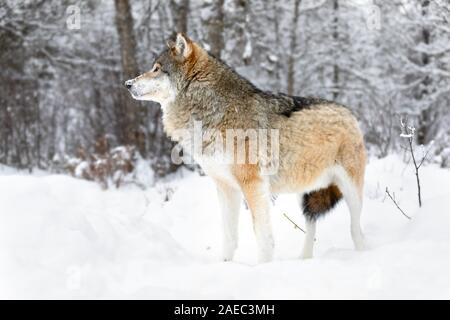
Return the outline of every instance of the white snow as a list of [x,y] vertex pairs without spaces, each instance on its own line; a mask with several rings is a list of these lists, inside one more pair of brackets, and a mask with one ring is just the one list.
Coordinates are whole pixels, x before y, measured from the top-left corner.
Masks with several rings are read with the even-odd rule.
[[[242,205],[239,248],[233,262],[221,262],[221,223],[215,188],[209,178],[183,172],[184,178],[171,179],[145,191],[133,186],[103,191],[97,184],[62,175],[28,174],[0,166],[0,298],[203,298],[242,299],[383,298],[450,298],[450,171],[431,165],[421,167],[424,207],[419,210],[417,206],[415,178],[411,167],[395,156],[379,160],[372,160],[367,168],[363,225],[369,248],[362,252],[353,251],[349,228],[349,215],[345,204],[340,204],[338,208],[318,223],[315,258],[305,261],[298,259],[305,236],[283,216],[284,212],[303,228],[304,222],[293,195],[279,196],[272,211],[276,251],[274,262],[256,265],[256,251],[249,212]],[[386,185],[394,193],[399,204],[413,219],[408,221],[384,195]]]
[[251,40],[249,35],[247,35],[247,39],[244,50],[243,55],[242,54],[243,59],[247,59],[251,57],[252,55],[252,50],[253,52]]
[[89,169],[89,165],[86,161],[82,161],[76,166],[75,171],[75,176],[80,178],[82,177],[84,172]]

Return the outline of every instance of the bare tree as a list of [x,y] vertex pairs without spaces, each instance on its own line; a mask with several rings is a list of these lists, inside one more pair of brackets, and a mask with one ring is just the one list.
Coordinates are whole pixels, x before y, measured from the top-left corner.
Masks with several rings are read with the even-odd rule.
[[[129,0],[115,0],[116,16],[116,24],[120,45],[123,81],[133,78],[140,74],[136,58],[136,45],[133,24],[133,20]],[[138,115],[139,109],[139,103],[129,97],[124,89],[121,98],[123,108],[119,108],[118,112],[119,128],[119,135],[120,143],[128,145],[136,145],[143,156],[146,152],[145,147],[145,142],[139,130],[139,119]]]
[[422,205],[421,186],[419,172],[420,169],[427,157],[430,150],[430,148],[425,152],[420,160],[416,158],[413,145],[416,132],[415,127],[408,125],[407,121],[401,120],[401,126],[402,130],[401,137],[407,139],[408,143],[408,149],[410,153],[412,161],[414,166],[416,179],[419,207],[423,206]]
[[[434,110],[429,106],[424,106],[420,112],[419,121],[420,125],[418,128],[417,137],[417,141],[420,145],[424,144],[428,144],[430,141],[430,136],[429,131],[431,130],[434,118]],[[420,88],[416,94],[416,98],[420,101],[422,101],[426,99],[430,93],[429,90],[432,79],[431,79],[430,75],[425,75],[422,80]],[[421,35],[421,42],[427,47],[430,43],[431,32],[428,26],[422,26]],[[419,64],[425,68],[430,62],[430,55],[426,52],[422,52],[420,55],[420,60]],[[430,0],[422,0],[420,5],[421,7],[421,13],[423,17],[427,17],[430,3]]]
[[[334,16],[333,21],[333,39],[335,44],[337,44],[339,39],[339,1],[337,0],[333,0],[333,12]],[[332,91],[333,96],[333,100],[337,100],[339,93],[339,65],[337,64],[337,60],[336,58],[336,62],[333,66],[333,93]]]
[[295,0],[294,7],[294,14],[292,23],[291,27],[290,42],[290,50],[288,58],[287,67],[288,68],[287,73],[287,92],[290,96],[294,94],[295,78],[295,56],[297,48],[297,31],[299,16],[299,11],[301,0]]
[[215,56],[219,58],[221,57],[222,51],[224,48],[223,30],[224,28],[224,12],[223,10],[224,0],[219,0],[209,3],[205,3],[203,8],[208,7],[207,9],[210,11],[209,14],[205,14],[204,22],[206,26],[207,30],[207,42],[209,46],[209,51]]
[[171,0],[170,3],[171,8],[174,21],[174,25],[176,33],[177,32],[181,32],[186,33],[188,29],[188,24],[189,4],[189,0]]

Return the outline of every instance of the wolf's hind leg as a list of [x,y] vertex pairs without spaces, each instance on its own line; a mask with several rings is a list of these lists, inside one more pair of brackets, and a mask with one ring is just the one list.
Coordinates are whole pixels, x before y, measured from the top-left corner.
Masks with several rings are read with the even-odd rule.
[[350,225],[352,239],[356,250],[363,250],[365,246],[363,234],[361,228],[361,221],[360,223],[362,208],[362,190],[359,190],[357,184],[347,173],[343,168],[342,171],[337,176],[337,182],[339,187],[342,191],[346,202],[350,212],[351,222],[351,227]]
[[[306,232],[304,244],[301,256],[299,256],[303,259],[308,259],[313,257],[313,250],[315,238],[316,230],[316,219],[312,219],[308,217],[304,216],[306,217],[306,224],[305,229]],[[303,202],[303,195],[299,195],[298,200],[300,208],[304,211]]]
[[241,193],[240,191],[220,182],[216,181],[217,187],[217,191],[222,214],[223,226],[223,260],[228,261],[232,260],[238,243],[238,224],[241,198]]
[[302,259],[309,259],[313,257],[313,248],[315,239],[316,229],[316,221],[314,220],[306,219],[306,233],[305,240],[302,253],[301,256]]
[[348,196],[343,195],[345,199],[349,208],[351,219],[351,234],[354,244],[356,250],[364,250],[365,246],[364,237],[361,229],[361,225],[360,220],[362,208],[362,201],[358,194],[353,194]]
[[325,214],[335,207],[342,197],[342,193],[336,185],[332,184],[330,186],[303,195],[299,200],[299,202],[306,220],[306,236],[302,253],[301,258],[305,259],[313,257],[313,247],[315,239],[316,227],[316,223],[317,219]]

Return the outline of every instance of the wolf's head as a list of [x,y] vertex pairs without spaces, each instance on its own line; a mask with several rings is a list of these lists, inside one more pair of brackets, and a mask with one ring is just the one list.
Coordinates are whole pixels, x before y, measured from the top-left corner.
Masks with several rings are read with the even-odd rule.
[[174,100],[183,84],[187,79],[192,71],[192,66],[198,61],[200,56],[206,52],[184,34],[178,33],[175,40],[169,40],[167,43],[168,48],[163,51],[155,60],[151,70],[133,79],[127,80],[125,83],[126,88],[129,90],[133,98],[138,100],[153,101],[160,103],[163,106]]

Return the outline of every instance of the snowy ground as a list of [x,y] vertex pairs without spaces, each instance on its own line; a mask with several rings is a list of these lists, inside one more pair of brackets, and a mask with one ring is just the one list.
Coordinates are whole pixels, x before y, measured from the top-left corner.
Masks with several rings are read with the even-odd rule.
[[[349,216],[344,203],[319,223],[314,260],[298,260],[304,237],[282,214],[287,214],[300,225],[305,225],[293,196],[280,196],[272,210],[276,248],[275,261],[257,266],[255,247],[249,212],[242,206],[240,230],[240,245],[234,262],[220,262],[221,223],[214,186],[208,178],[185,172],[184,179],[163,183],[145,192],[134,187],[118,190],[102,191],[96,184],[62,175],[35,174],[29,175],[0,166],[0,298],[202,298],[241,299],[384,298],[450,298],[450,172],[431,165],[422,168],[424,208],[417,210],[415,182],[411,167],[406,165],[396,156],[370,162],[367,170],[363,226],[370,249],[363,252],[353,251],[349,228]],[[395,193],[403,209],[414,218],[409,222],[384,195],[386,185]]]

